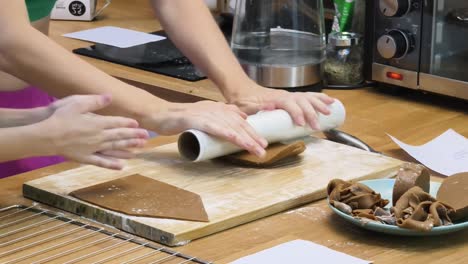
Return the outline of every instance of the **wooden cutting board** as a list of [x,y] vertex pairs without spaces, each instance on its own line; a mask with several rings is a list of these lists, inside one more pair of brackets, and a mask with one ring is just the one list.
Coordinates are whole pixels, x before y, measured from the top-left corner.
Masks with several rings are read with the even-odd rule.
[[[306,140],[307,150],[297,159],[277,167],[268,169],[242,168],[217,161],[194,163],[182,160],[178,155],[176,143],[160,146],[140,154],[138,158],[128,161],[125,169],[121,171],[109,170],[87,165],[25,183],[23,187],[23,196],[115,227],[128,232],[171,246],[182,245],[192,240],[307,203],[326,197],[325,189],[328,182],[335,177],[347,180],[359,180],[373,178],[393,177],[402,161],[321,139],[311,137]],[[130,216],[108,210],[79,200],[68,195],[72,191],[136,173],[191,191],[200,195],[210,219],[210,223]]]

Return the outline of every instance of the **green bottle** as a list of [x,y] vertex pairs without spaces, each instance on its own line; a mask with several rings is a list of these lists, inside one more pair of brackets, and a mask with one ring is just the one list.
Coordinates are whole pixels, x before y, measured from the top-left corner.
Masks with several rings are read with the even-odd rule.
[[350,31],[350,30],[352,23],[353,16],[354,10],[355,0],[334,0],[335,10],[336,14],[335,15],[334,22],[332,27],[332,31],[335,32],[345,32]]

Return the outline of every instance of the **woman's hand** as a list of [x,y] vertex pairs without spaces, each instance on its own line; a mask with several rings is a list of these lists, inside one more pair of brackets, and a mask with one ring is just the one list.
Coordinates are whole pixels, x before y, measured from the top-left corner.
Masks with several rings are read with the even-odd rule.
[[312,128],[318,130],[319,128],[317,117],[317,112],[327,115],[331,113],[330,112],[327,106],[334,102],[334,99],[323,93],[305,92],[290,92],[283,90],[266,88],[258,85],[254,82],[249,80],[246,85],[242,85],[243,89],[236,92],[234,96],[226,96],[228,101],[238,106],[240,109],[249,114],[253,114],[261,110],[265,110],[284,109],[291,115],[296,125],[304,126],[306,123]]
[[220,102],[204,101],[193,103],[169,103],[164,110],[154,115],[152,119],[156,132],[163,135],[168,135],[180,133],[188,129],[196,129],[231,142],[255,155],[260,156],[266,155],[264,149],[268,144],[266,140],[258,135],[250,125],[246,121],[247,115],[240,110],[237,106],[224,104]]
[[37,128],[43,133],[43,139],[46,143],[45,147],[50,150],[50,154],[61,155],[67,158],[78,162],[91,164],[111,169],[122,169],[122,163],[117,159],[122,158],[130,158],[134,155],[127,148],[141,147],[145,144],[148,134],[146,130],[138,128],[138,122],[130,118],[97,115],[92,113],[109,105],[112,102],[110,96],[102,95],[82,95],[78,96],[72,96],[58,101],[48,108],[51,116],[36,124]]

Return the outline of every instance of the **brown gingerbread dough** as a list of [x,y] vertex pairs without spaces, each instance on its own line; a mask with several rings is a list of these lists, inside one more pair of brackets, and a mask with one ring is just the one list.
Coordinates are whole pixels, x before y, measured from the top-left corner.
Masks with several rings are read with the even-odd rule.
[[293,143],[287,144],[279,143],[275,143],[267,147],[266,151],[266,155],[262,158],[256,156],[245,151],[225,156],[220,159],[222,160],[239,165],[248,166],[267,167],[276,164],[276,163],[289,157],[296,156],[305,151],[306,147],[304,141],[298,141]]
[[379,207],[382,208],[386,206],[389,202],[388,200],[382,199],[380,195],[365,185],[360,183],[353,183],[347,182],[339,179],[335,179],[330,181],[327,187],[327,192],[330,203],[334,203],[335,201],[346,204],[351,207],[353,213],[354,215],[355,210],[367,209],[371,209],[373,210]]
[[446,204],[438,201],[419,187],[415,186],[406,191],[399,199],[396,204],[390,211],[383,209],[390,201],[382,199],[380,195],[365,185],[358,183],[347,182],[339,179],[330,181],[327,187],[327,191],[330,204],[339,210],[363,221],[363,223],[369,221],[373,221],[420,231],[429,231],[435,226],[450,225],[452,222],[449,216],[453,213],[453,208]]
[[433,227],[453,224],[449,216],[454,210],[448,205],[438,201],[419,187],[415,186],[403,194],[397,202],[395,206],[390,209],[392,211],[397,219],[397,224],[399,227],[417,230],[420,231],[430,231]]
[[455,210],[453,214],[450,215],[453,220],[459,220],[468,218],[468,172],[464,172],[453,175],[445,179],[442,183],[440,187],[436,196],[438,200],[451,206]]
[[70,195],[77,198],[101,207],[129,215],[149,217],[166,218],[184,220],[209,222],[208,217],[202,202],[201,197],[197,194],[188,191],[138,174],[128,176],[91,186],[71,192]]
[[395,205],[399,198],[407,191],[413,187],[416,186],[420,187],[424,192],[429,192],[430,182],[430,175],[428,170],[423,166],[418,164],[412,163],[404,163],[399,170],[396,177],[394,187],[393,186],[392,204]]

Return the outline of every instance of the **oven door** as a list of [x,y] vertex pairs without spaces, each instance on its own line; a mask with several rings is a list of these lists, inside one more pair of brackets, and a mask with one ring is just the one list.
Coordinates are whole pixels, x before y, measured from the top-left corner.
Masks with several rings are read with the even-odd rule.
[[456,97],[463,98],[468,100],[468,1],[450,0],[435,0],[431,1],[424,1],[423,26],[419,83],[420,89]]

